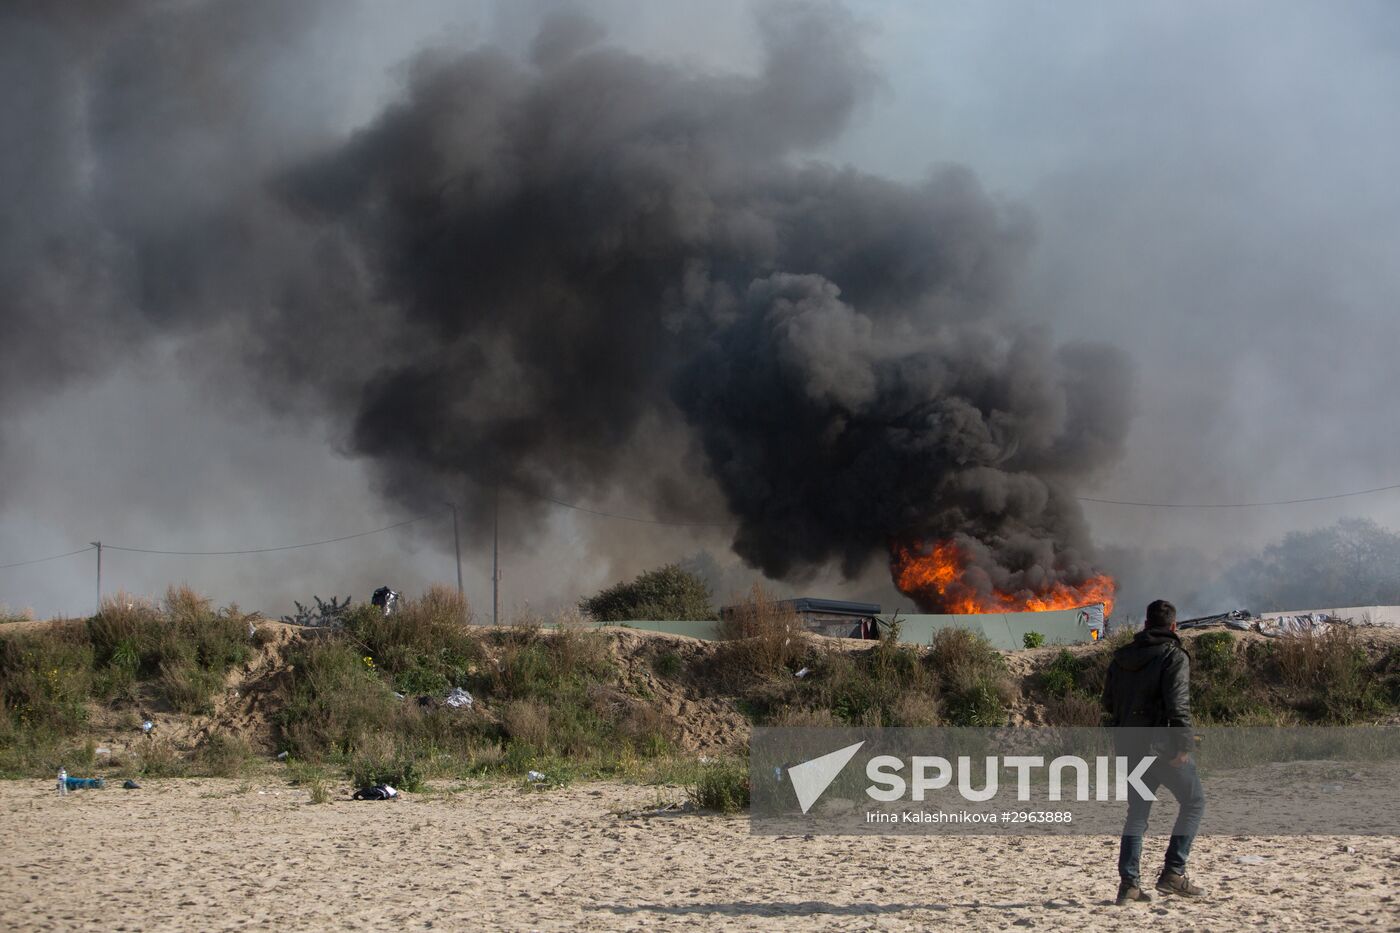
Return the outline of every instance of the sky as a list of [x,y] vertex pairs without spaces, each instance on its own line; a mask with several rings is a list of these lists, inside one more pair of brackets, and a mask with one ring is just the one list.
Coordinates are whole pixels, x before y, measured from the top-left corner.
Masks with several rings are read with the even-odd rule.
[[[1392,92],[1400,83],[1400,13],[1392,4],[1067,4],[850,2],[851,40],[873,63],[877,84],[840,131],[800,155],[914,185],[943,165],[967,166],[995,202],[1029,217],[1034,236],[1007,300],[1010,315],[1067,340],[1102,340],[1125,352],[1135,378],[1135,410],[1121,454],[1078,487],[1081,496],[1167,503],[1234,503],[1319,496],[1400,482],[1392,463],[1400,422],[1392,355],[1400,342],[1400,190],[1392,181],[1400,123]],[[232,550],[319,541],[433,513],[406,528],[315,548],[243,556],[177,557],[104,550],[103,590],[153,595],[184,581],[219,600],[278,615],[312,594],[366,596],[382,582],[409,593],[456,579],[447,507],[386,496],[383,475],[354,450],[345,428],[277,380],[258,386],[233,346],[256,321],[215,303],[173,326],[148,314],[132,317],[88,295],[117,291],[84,287],[129,236],[191,236],[169,218],[196,216],[211,187],[261,186],[264,171],[350,139],[406,94],[416,55],[449,55],[489,43],[522,60],[551,4],[418,2],[405,9],[369,2],[305,7],[287,24],[219,11],[219,4],[168,4],[63,20],[16,7],[8,57],[0,187],[15,207],[0,240],[0,300],[27,323],[0,388],[0,565],[58,554],[95,542],[158,550]],[[500,511],[503,612],[549,611],[667,559],[699,561],[725,597],[758,577],[731,554],[727,529],[649,525],[506,501]],[[1361,515],[1400,528],[1400,492],[1301,505],[1253,509],[1148,509],[1085,503],[1090,532],[1131,600],[1197,593],[1218,568],[1287,532]],[[752,6],[742,3],[575,3],[606,28],[608,44],[709,76],[761,69],[764,49]],[[0,572],[0,604],[46,616],[91,611],[96,555],[85,554]],[[145,44],[173,58],[225,119],[179,122],[186,98],[106,63]],[[850,581],[833,565],[777,590],[905,604],[877,566]],[[463,585],[478,612],[489,612],[491,539],[477,520],[463,540]],[[638,485],[560,491],[589,508],[648,518],[664,511]],[[168,135],[169,163],[121,146],[128,123],[195,127]],[[49,139],[76,140],[66,174],[27,153]],[[212,10],[193,33],[151,24],[160,14]],[[67,248],[37,286],[27,275],[57,242]],[[723,498],[697,491],[724,522]],[[247,277],[237,266],[200,274]]]

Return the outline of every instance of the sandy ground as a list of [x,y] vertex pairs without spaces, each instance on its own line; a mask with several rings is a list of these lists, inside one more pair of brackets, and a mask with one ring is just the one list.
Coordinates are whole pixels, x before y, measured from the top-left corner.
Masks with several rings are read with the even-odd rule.
[[[775,838],[750,836],[746,819],[690,814],[642,817],[617,814],[680,797],[679,790],[603,783],[533,793],[502,784],[413,795],[395,802],[310,804],[305,791],[268,778],[246,785],[222,780],[151,781],[138,791],[87,791],[60,798],[41,782],[0,782],[0,927],[7,929],[197,930],[276,929],[622,930],[641,929],[733,930],[1124,929],[1304,929],[1346,926],[1400,931],[1400,839],[1392,837],[1200,838],[1192,861],[1193,875],[1212,891],[1202,902],[1162,899],[1146,907],[1113,908],[1115,841],[1105,837],[991,837]],[[1164,839],[1148,839],[1148,858],[1159,859]],[[1263,856],[1263,865],[1238,864],[1237,855]]]

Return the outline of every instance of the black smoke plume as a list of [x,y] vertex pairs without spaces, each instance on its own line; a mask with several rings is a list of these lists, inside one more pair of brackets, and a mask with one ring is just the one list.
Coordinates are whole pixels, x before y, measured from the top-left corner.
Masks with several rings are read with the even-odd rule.
[[[89,110],[93,193],[74,208],[77,256],[15,271],[11,230],[0,270],[6,319],[38,312],[9,296],[35,275],[71,284],[71,266],[107,250],[109,276],[91,289],[131,318],[130,333],[217,333],[280,408],[324,414],[342,426],[346,451],[374,462],[386,495],[410,507],[465,497],[471,521],[488,521],[490,491],[586,499],[622,489],[668,519],[736,521],[735,552],[772,577],[795,578],[834,561],[853,576],[895,542],[958,537],[988,587],[1035,590],[1091,572],[1092,549],[1072,490],[1088,473],[1119,455],[1130,412],[1127,364],[1111,347],[1054,344],[1005,310],[1031,236],[1029,218],[987,196],[967,169],[945,167],[913,186],[809,160],[813,149],[836,138],[879,82],[850,16],[830,5],[765,6],[760,19],[765,62],[755,75],[713,75],[650,60],[600,43],[600,29],[575,13],[549,18],[524,63],[494,48],[419,57],[401,98],[349,139],[267,116],[238,99],[237,82],[289,15],[280,4],[214,4],[149,19],[97,60]],[[47,118],[54,138],[70,143],[62,113]],[[190,37],[221,40],[204,63]],[[714,514],[716,488],[730,515]]]

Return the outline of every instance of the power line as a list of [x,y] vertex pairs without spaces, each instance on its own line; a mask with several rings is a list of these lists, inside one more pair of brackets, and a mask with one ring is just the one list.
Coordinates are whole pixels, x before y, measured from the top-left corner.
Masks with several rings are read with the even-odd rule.
[[312,547],[359,538],[406,526],[435,515],[423,515],[417,517],[372,530],[311,542],[279,546],[217,551],[183,551],[130,547],[107,544],[102,545],[108,549],[129,552],[176,556],[227,556],[284,551]]
[[[1168,509],[1234,509],[1267,507],[1322,502],[1367,495],[1400,489],[1399,483],[1379,487],[1320,496],[1238,503],[1167,503],[1080,496],[1074,497],[1080,502],[1130,507]],[[241,549],[198,551],[159,549],[103,544],[104,548],[125,552],[172,556],[229,556],[277,552],[320,546],[364,537],[407,526],[435,516],[433,512],[371,530],[305,543]],[[511,487],[513,491],[571,510],[598,517],[644,524],[678,527],[738,527],[738,522],[698,521],[673,521],[616,513],[590,508],[518,487]],[[66,558],[94,550],[95,546],[90,546],[54,555],[0,565],[1,570],[33,565]]]
[[0,565],[0,570],[24,566],[46,562],[72,556],[94,550],[96,546],[89,546],[61,554],[40,558],[5,564]]
[[1146,508],[1207,509],[1224,509],[1251,508],[1321,502],[1366,495],[1400,489],[1400,483],[1362,490],[1319,496],[1301,498],[1237,503],[1169,503],[1130,501],[1089,497],[1076,497],[1080,501],[1093,503]]

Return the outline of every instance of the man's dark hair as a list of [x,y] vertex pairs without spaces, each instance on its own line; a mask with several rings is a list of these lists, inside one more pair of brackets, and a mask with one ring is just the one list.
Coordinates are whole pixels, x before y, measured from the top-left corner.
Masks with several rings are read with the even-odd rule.
[[1159,599],[1152,602],[1147,608],[1145,625],[1146,629],[1166,629],[1175,623],[1177,615],[1176,607],[1168,601]]

